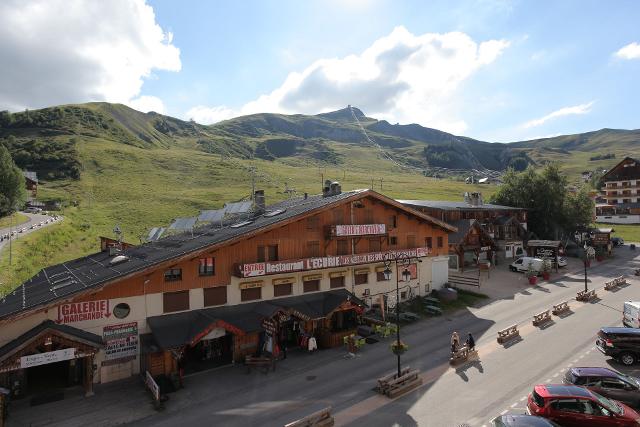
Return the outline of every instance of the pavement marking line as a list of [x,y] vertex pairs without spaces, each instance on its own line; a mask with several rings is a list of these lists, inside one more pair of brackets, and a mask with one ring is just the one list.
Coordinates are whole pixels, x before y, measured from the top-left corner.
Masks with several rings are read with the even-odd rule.
[[[446,362],[438,366],[432,368],[425,372],[420,374],[423,381],[421,385],[410,391],[393,398],[389,398],[379,394],[375,394],[337,412],[334,416],[334,421],[336,426],[346,425],[388,404],[392,404],[396,400],[422,389],[441,377],[456,372],[456,370],[467,365],[463,364],[457,367],[452,367]],[[494,340],[477,347],[478,354],[487,355],[492,353],[497,350],[509,350]],[[540,331],[527,320],[518,323],[521,338],[532,333]],[[575,302],[569,305],[570,310],[574,312],[580,308],[592,306],[589,304],[580,304]],[[482,360],[479,357],[472,361]],[[568,365],[565,369],[569,369],[572,365]],[[545,382],[552,382],[550,379]],[[501,415],[507,412],[506,409]]]
[[555,373],[557,374],[554,374],[552,378],[555,378],[559,376],[559,373]]
[[520,401],[521,402],[525,401],[527,398],[527,396],[525,396],[521,398]]
[[517,406],[519,402],[516,402],[512,404],[511,407],[512,408],[516,407]]
[[544,382],[547,383],[551,383],[552,379],[553,378],[549,378]]
[[501,412],[500,415],[503,415],[507,413],[508,411],[509,410],[505,410]]

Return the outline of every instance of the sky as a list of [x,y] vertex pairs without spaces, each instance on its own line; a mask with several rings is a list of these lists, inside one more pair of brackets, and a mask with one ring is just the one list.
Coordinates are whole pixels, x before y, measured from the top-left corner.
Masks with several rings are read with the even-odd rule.
[[240,115],[264,112],[315,114],[340,109],[350,104],[361,109],[368,117],[404,124],[414,123],[486,141],[505,142],[592,131],[603,128],[640,129],[640,2],[634,0],[609,2],[581,0],[470,0],[452,1],[352,0],[297,1],[93,0],[2,0],[0,10],[0,110],[18,111],[62,104],[96,101],[120,102],[144,112],[152,111],[208,124]]

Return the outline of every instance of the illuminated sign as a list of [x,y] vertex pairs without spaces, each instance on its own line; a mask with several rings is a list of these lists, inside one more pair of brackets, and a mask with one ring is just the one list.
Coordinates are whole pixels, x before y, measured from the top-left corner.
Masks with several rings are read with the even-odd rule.
[[385,224],[362,224],[358,225],[335,225],[335,235],[343,237],[347,236],[377,235],[386,233],[386,228]]

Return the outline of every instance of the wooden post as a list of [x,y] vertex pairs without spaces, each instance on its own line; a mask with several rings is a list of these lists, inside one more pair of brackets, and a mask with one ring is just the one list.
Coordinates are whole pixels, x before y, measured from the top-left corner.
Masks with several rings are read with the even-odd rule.
[[84,358],[85,366],[84,384],[85,392],[85,397],[89,397],[94,395],[93,388],[93,374],[94,354],[91,355]]

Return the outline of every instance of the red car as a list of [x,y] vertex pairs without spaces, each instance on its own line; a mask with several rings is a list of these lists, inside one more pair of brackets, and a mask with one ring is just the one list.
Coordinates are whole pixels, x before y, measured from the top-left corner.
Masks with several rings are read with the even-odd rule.
[[631,426],[640,427],[640,415],[629,407],[617,401],[608,399],[584,388],[571,385],[560,385],[546,384],[535,386],[533,391],[528,397],[527,411],[532,415],[542,416],[555,422],[565,427],[605,427],[612,426],[621,427]]

